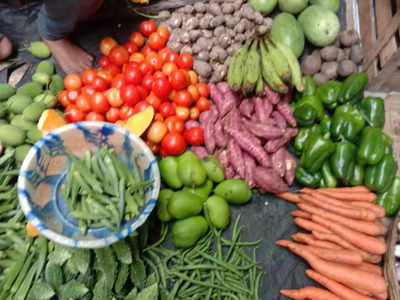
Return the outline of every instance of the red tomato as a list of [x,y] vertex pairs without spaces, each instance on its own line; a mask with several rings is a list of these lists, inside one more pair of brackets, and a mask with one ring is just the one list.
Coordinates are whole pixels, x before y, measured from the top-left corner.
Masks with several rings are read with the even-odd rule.
[[164,148],[161,147],[159,153],[160,151],[160,155],[163,157],[169,156],[169,155]]
[[141,50],[141,55],[142,53],[145,57],[146,56],[150,53],[154,51],[149,45],[145,45]]
[[134,53],[130,56],[129,61],[130,62],[139,62],[144,61],[144,55],[141,53]]
[[175,110],[176,112],[176,116],[180,119],[184,121],[185,121],[189,118],[190,112],[189,108],[187,107],[180,106],[176,106]]
[[185,131],[184,135],[186,142],[193,146],[199,146],[203,144],[204,140],[204,134],[203,129],[202,129],[199,127],[191,127],[189,130]]
[[189,85],[187,89],[190,94],[192,95],[193,101],[195,101],[196,102],[199,98],[199,92],[196,86],[192,84],[193,85]]
[[195,71],[191,70],[189,70],[188,73],[190,81],[190,83],[194,85],[198,83],[198,77]]
[[99,92],[105,91],[108,87],[109,83],[103,78],[99,76],[96,76],[94,80],[92,85],[95,90]]
[[85,86],[81,88],[81,94],[88,96],[90,99],[90,95],[91,97],[96,91],[93,86]]
[[154,110],[157,111],[162,102],[163,101],[152,92],[146,97],[145,101],[146,100],[152,107],[153,105]]
[[168,76],[169,76],[175,71],[178,69],[176,65],[175,64],[170,62],[165,62],[167,63],[164,63],[162,68],[162,72]]
[[211,105],[208,99],[207,98],[202,96],[202,97],[199,98],[196,104],[196,106],[199,110],[201,112],[207,111],[210,107]]
[[116,76],[117,74],[121,73],[121,69],[118,65],[111,63],[109,65],[103,68],[105,70],[109,72],[112,76]]
[[116,46],[112,48],[109,55],[110,59],[111,62],[117,64],[115,65],[121,66],[126,63],[127,63],[129,59],[129,55],[128,51],[125,47],[121,46]]
[[76,100],[76,105],[79,110],[86,113],[90,111],[91,109],[90,101],[90,97],[89,96],[85,94],[80,94]]
[[64,107],[66,107],[71,104],[68,98],[68,91],[66,90],[61,91],[58,95],[58,102]]
[[125,66],[124,64],[125,69],[122,71],[126,71],[126,69],[131,68],[139,68],[139,66],[140,62],[132,61],[128,62]]
[[184,121],[179,118],[176,116],[170,116],[172,117],[168,117],[165,121],[165,123],[167,127],[169,132],[177,132],[182,133],[184,130]]
[[120,95],[125,104],[129,106],[133,106],[140,101],[140,95],[138,90],[137,87],[131,84],[128,84],[126,85],[120,89]]
[[164,117],[160,114],[162,113],[156,113],[154,117],[153,121],[162,121],[163,122],[164,121]]
[[191,55],[187,53],[182,53],[179,57],[177,61],[177,64],[179,68],[183,69],[188,70],[192,69],[193,65],[193,59]]
[[157,30],[157,34],[165,41],[165,43],[167,42],[170,36],[169,30],[165,27],[160,26]]
[[141,72],[138,67],[130,67],[129,65],[124,73],[124,75],[125,81],[129,84],[140,85],[142,82],[143,76]]
[[148,37],[149,36],[156,31],[157,27],[156,23],[152,20],[146,20],[148,21],[143,21],[140,25],[140,31],[143,35]]
[[152,75],[150,74],[146,74],[143,79],[142,81],[142,85],[145,89],[149,91],[152,90],[153,82],[154,84],[154,79]]
[[111,107],[107,112],[106,114],[106,118],[108,122],[114,123],[119,120],[120,116],[120,114],[119,109],[115,107]]
[[138,52],[138,47],[135,43],[131,42],[126,42],[124,45],[124,46],[127,50],[129,54],[134,54],[132,53]]
[[138,91],[140,96],[140,99],[143,100],[148,96],[150,92],[142,86],[137,86]]
[[171,103],[169,102],[164,102],[160,105],[159,110],[159,111],[163,117],[167,118],[168,117],[175,115],[175,109]]
[[126,105],[123,105],[120,109],[120,116],[121,120],[126,120],[130,118],[135,112],[134,113],[134,108]]
[[144,111],[146,108],[150,106],[150,105],[147,101],[143,100],[139,102],[135,105],[134,110],[135,115],[136,113]]
[[156,121],[152,123],[147,131],[147,135],[146,135],[148,140],[154,143],[160,143],[161,141],[167,133],[167,126],[161,121]]
[[107,66],[111,63],[110,58],[107,56],[103,56],[99,59],[99,63],[98,63],[101,68],[105,68]]
[[101,70],[97,71],[97,76],[100,77],[101,77],[107,81],[107,83],[110,83],[112,79],[112,76],[110,72],[106,70]]
[[76,74],[68,74],[64,79],[64,87],[68,90],[78,90],[81,88],[82,84],[81,78]]
[[124,102],[120,95],[120,90],[117,88],[111,88],[104,92],[105,95],[109,104],[113,107],[120,107]]
[[184,138],[181,133],[175,132],[168,132],[162,140],[161,145],[162,149],[164,149],[168,155],[179,155],[185,151],[186,149],[186,143]]
[[158,52],[158,53],[163,63],[165,62],[168,55],[171,50],[167,47],[165,47]]
[[160,70],[162,67],[163,63],[161,57],[155,52],[151,52],[146,55],[145,60],[151,65],[154,70]]
[[201,83],[197,83],[197,88],[199,92],[200,96],[206,97],[206,99],[209,95],[209,89],[207,84],[205,83],[199,82]]
[[185,88],[188,86],[188,82],[187,78],[185,74],[182,70],[177,70],[173,72],[172,73],[170,77],[170,82],[174,90],[180,90]]
[[169,78],[164,74],[164,73],[160,71],[156,71],[153,75],[153,78],[156,79],[162,78],[167,79]]
[[90,103],[92,111],[100,114],[104,114],[109,110],[110,106],[105,95],[103,93],[97,92],[90,98]]
[[177,52],[170,51],[167,56],[165,61],[167,62],[171,62],[176,64],[179,57],[179,54],[175,53]]
[[75,104],[76,100],[80,94],[80,92],[76,90],[68,90],[67,93],[67,95],[69,102]]
[[139,69],[143,75],[150,74],[152,74],[154,70],[152,65],[148,62],[147,61],[143,61],[139,63]]
[[169,95],[172,90],[171,84],[169,83],[168,79],[164,78],[157,78],[156,80],[155,78],[152,88],[152,92],[157,96],[161,98],[165,98]]
[[180,91],[176,92],[174,99],[174,103],[179,106],[189,107],[192,105],[193,101],[192,95],[186,90],[178,90]]
[[69,105],[65,110],[64,112],[65,118],[68,123],[79,122],[84,120],[86,116],[86,114],[78,109],[76,105]]
[[191,107],[190,110],[190,119],[193,120],[197,120],[199,118],[200,114],[200,110],[196,107]]
[[109,55],[111,49],[117,45],[118,45],[118,42],[114,39],[110,37],[106,37],[101,41],[100,46],[100,50],[103,55]]
[[152,152],[154,154],[158,153],[160,149],[160,144],[158,143],[154,143],[148,140],[145,140],[145,142],[149,148]]
[[81,80],[84,85],[91,85],[93,83],[94,79],[97,74],[97,71],[93,69],[88,69],[83,72]]
[[152,49],[156,50],[160,50],[165,47],[166,41],[163,37],[161,37],[158,33],[154,32],[149,37],[148,44]]
[[126,84],[126,80],[124,78],[123,74],[118,74],[112,79],[111,84],[111,88],[116,88],[120,89]]
[[137,45],[139,48],[143,46],[145,42],[145,39],[142,34],[138,32],[135,32],[131,34],[130,38],[130,42],[131,42]]
[[85,120],[88,121],[98,121],[100,122],[105,121],[105,117],[101,114],[95,112],[91,112],[87,114]]

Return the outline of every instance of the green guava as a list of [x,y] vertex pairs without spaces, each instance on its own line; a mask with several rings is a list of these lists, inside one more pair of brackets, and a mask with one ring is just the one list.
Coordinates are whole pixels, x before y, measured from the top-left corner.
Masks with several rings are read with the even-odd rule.
[[283,12],[285,12],[293,14],[297,14],[307,7],[308,3],[309,0],[279,0],[279,9]]

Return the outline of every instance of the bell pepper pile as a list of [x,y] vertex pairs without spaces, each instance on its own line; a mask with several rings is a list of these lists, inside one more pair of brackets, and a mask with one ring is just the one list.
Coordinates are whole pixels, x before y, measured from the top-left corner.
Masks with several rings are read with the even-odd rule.
[[299,183],[314,188],[323,187],[352,186],[365,185],[371,190],[377,192],[377,202],[384,207],[388,216],[394,215],[400,208],[400,178],[396,176],[398,166],[396,161],[393,157],[393,147],[392,139],[382,131],[385,121],[384,99],[374,97],[364,97],[363,95],[368,79],[365,73],[361,72],[350,76],[342,82],[336,81],[329,81],[317,87],[311,77],[304,77],[305,92],[296,95],[296,101],[292,107],[294,114],[300,127],[299,132],[293,144],[295,153],[301,160],[296,170],[296,179]]

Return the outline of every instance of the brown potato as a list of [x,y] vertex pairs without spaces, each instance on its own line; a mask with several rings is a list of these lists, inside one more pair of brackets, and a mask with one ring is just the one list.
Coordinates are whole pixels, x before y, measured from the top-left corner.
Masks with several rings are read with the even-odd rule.
[[301,66],[302,72],[305,75],[313,75],[319,71],[321,67],[321,58],[319,50],[314,50],[312,54],[304,58],[304,59]]
[[346,77],[356,72],[357,68],[356,64],[353,61],[349,60],[342,60],[344,61],[339,62],[338,69],[338,74],[343,77]]
[[323,48],[320,51],[321,58],[326,61],[333,61],[337,59],[338,51],[340,49],[334,46],[328,46]]

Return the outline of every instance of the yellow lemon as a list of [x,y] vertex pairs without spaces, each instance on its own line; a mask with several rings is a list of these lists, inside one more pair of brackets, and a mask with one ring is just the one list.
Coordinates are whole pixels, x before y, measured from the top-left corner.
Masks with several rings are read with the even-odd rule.
[[124,128],[128,130],[134,134],[138,136],[140,136],[144,133],[151,123],[153,119],[154,115],[154,110],[152,106],[150,106],[147,108],[142,112],[136,114],[129,118],[126,122],[124,126]]

